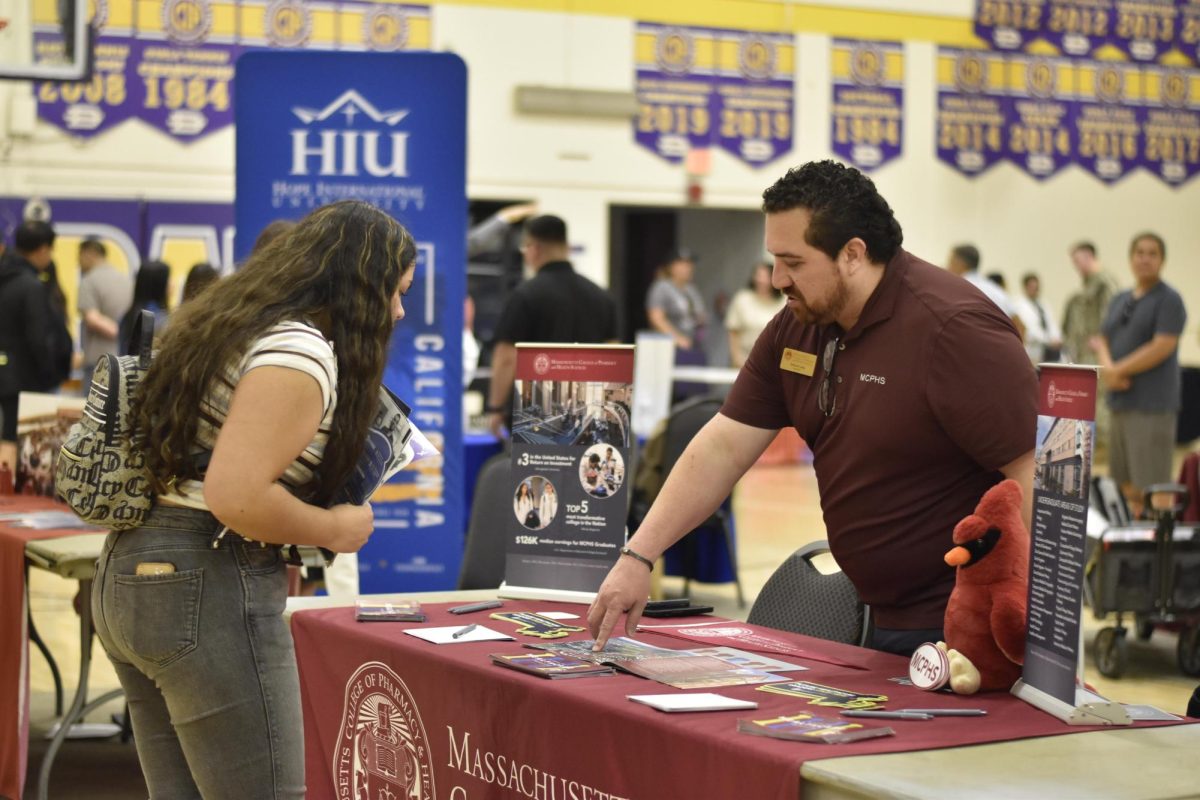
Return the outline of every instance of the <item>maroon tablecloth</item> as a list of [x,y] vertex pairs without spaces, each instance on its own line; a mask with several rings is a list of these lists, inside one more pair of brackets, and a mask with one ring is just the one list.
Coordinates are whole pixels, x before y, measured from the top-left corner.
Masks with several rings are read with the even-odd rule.
[[[27,632],[25,626],[25,546],[28,542],[81,534],[82,530],[36,530],[10,527],[0,522],[0,797],[20,798],[24,784],[27,754],[29,693]],[[65,506],[43,498],[11,496],[0,498],[0,513],[26,512],[48,510],[66,510]]]
[[[966,698],[924,692],[889,681],[908,672],[906,659],[774,630],[769,633],[861,667],[856,669],[780,655],[812,669],[788,675],[846,689],[888,695],[890,708],[953,706],[987,709],[986,718],[940,718],[929,722],[862,721],[869,724],[890,724],[898,735],[845,745],[794,743],[740,734],[735,730],[738,717],[761,719],[803,711],[837,717],[837,709],[822,710],[802,700],[761,692],[748,685],[710,690],[760,703],[756,711],[668,714],[625,700],[626,695],[670,693],[678,690],[629,675],[553,681],[493,666],[488,654],[521,652],[524,644],[542,640],[517,635],[517,641],[435,645],[402,633],[411,623],[356,623],[352,608],[297,612],[293,618],[305,720],[307,798],[349,800],[408,797],[465,799],[523,797],[551,800],[603,800],[607,798],[799,798],[801,764],[810,759],[938,748],[1094,730],[1071,727],[1003,692]],[[456,618],[437,605],[425,607],[430,619],[423,627],[477,622],[510,633],[516,626],[477,614]],[[683,649],[686,642],[652,633],[638,637],[655,645]],[[548,604],[509,602],[504,611],[545,609]],[[582,606],[563,606],[578,613]]]

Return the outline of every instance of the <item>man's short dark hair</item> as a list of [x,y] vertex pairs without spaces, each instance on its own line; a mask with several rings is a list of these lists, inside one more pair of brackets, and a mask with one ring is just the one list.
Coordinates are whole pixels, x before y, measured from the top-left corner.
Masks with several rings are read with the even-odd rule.
[[975,246],[967,244],[955,246],[951,252],[952,256],[962,261],[967,267],[969,272],[978,270],[981,260],[980,252]]
[[1130,255],[1131,257],[1138,243],[1144,240],[1151,240],[1156,242],[1158,246],[1161,258],[1165,261],[1167,255],[1166,250],[1165,242],[1162,237],[1155,233],[1150,231],[1143,231],[1135,236],[1131,241],[1130,248]]
[[17,228],[14,234],[14,246],[17,251],[23,253],[32,253],[44,246],[52,247],[56,237],[55,233],[50,224],[39,220],[30,220],[21,223]]
[[530,219],[525,223],[524,230],[526,235],[532,239],[545,244],[568,245],[566,222],[559,217],[552,215],[540,215]]
[[1093,242],[1084,240],[1077,243],[1070,249],[1072,254],[1080,250],[1083,250],[1087,252],[1093,257],[1097,257],[1097,249]]
[[886,263],[895,255],[903,240],[902,230],[886,200],[880,195],[872,181],[859,171],[831,160],[810,162],[790,170],[763,193],[763,211],[768,214],[779,213],[801,208],[808,210],[812,216],[805,234],[805,241],[834,259],[850,239],[857,237],[865,241],[868,257],[875,263]]
[[1029,281],[1033,280],[1038,281],[1040,286],[1040,278],[1038,274],[1033,272],[1026,272],[1022,277],[1021,282],[1022,286],[1027,285]]
[[81,242],[79,247],[80,253],[86,252],[90,252],[103,259],[107,257],[107,249],[103,243],[97,239],[89,238]]

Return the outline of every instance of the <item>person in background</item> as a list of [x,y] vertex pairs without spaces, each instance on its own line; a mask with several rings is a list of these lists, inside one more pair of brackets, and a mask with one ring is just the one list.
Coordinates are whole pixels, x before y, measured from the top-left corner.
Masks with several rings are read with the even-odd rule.
[[[405,316],[401,299],[412,283],[416,259],[414,238],[394,219],[366,203],[343,200],[314,210],[298,223],[281,248],[269,247],[249,258],[248,265],[181,309],[133,400],[133,435],[145,443],[146,468],[158,500],[141,527],[108,535],[98,562],[92,597],[97,634],[126,693],[140,761],[150,797],[302,799],[306,795],[301,691],[292,637],[283,615],[287,582],[281,544],[320,546],[337,553],[357,552],[367,541],[374,527],[371,505],[333,504],[361,456],[374,412],[395,324]],[[203,471],[198,456],[212,455]]]
[[870,179],[859,171],[831,160],[795,167],[764,192],[766,248],[774,257],[773,283],[786,294],[788,313],[777,314],[757,341],[720,412],[689,442],[643,521],[602,584],[586,618],[599,650],[625,613],[625,631],[632,636],[649,594],[653,564],[665,550],[710,516],[782,428],[793,425],[812,447],[821,506],[833,555],[872,613],[871,648],[909,656],[920,643],[939,640],[955,573],[943,560],[949,531],[973,510],[983,493],[1006,477],[1019,481],[1024,493],[1023,520],[1030,521],[1037,409],[1037,379],[1010,319],[963,281],[903,250],[901,225]]
[[535,276],[519,285],[508,297],[495,332],[488,406],[484,410],[489,416],[489,428],[496,437],[502,436],[513,389],[517,358],[516,343],[526,342],[598,344],[618,340],[617,305],[610,293],[576,272],[568,259],[570,252],[565,221],[554,215],[540,215],[525,222],[522,251],[526,263]]
[[1099,335],[1091,343],[1098,354],[1111,417],[1109,449],[1109,472],[1121,487],[1134,517],[1141,517],[1145,490],[1149,485],[1173,482],[1172,461],[1178,415],[1181,403],[1181,377],[1177,346],[1186,324],[1186,311],[1181,295],[1161,279],[1166,255],[1165,241],[1153,232],[1142,232],[1133,238],[1130,248],[1130,263],[1136,286],[1113,297]]
[[[693,282],[696,258],[690,250],[680,249],[669,254],[660,270],[658,279],[651,285],[646,298],[646,309],[649,322],[653,329],[672,337],[676,346],[677,353],[681,351],[699,354],[699,363],[704,363],[702,341],[704,327],[708,320],[708,312],[703,298]],[[697,363],[691,360],[682,361],[676,363]]]
[[1060,360],[1062,341],[1062,333],[1053,315],[1049,313],[1040,299],[1040,279],[1036,273],[1030,272],[1022,276],[1022,295],[1014,299],[1015,309],[1025,328],[1025,347],[1033,363],[1056,362]]
[[786,302],[782,292],[773,286],[771,280],[771,265],[765,261],[754,266],[747,288],[739,289],[730,303],[725,319],[725,325],[728,330],[731,364],[735,368],[742,368],[758,336],[774,316],[785,307]]
[[295,221],[283,218],[274,220],[266,225],[260,232],[252,248],[252,254],[257,252],[266,247],[275,240],[289,233],[296,225]]
[[88,396],[92,376],[101,355],[120,355],[120,345],[118,338],[120,323],[130,306],[132,299],[132,286],[129,277],[108,264],[106,246],[95,238],[84,239],[79,246],[78,261],[81,273],[77,306],[81,320],[81,341],[83,354],[82,375],[82,395]]
[[[985,277],[1008,295],[1007,283],[1005,275],[1001,272],[997,271],[988,273]],[[1012,299],[1010,295],[1010,300]]]
[[462,358],[463,378],[463,389],[470,387],[479,364],[481,349],[478,341],[473,332],[474,326],[475,304],[468,294],[464,299],[464,322],[462,342],[463,352]]
[[119,331],[119,341],[123,355],[135,351],[137,344],[130,341],[134,324],[143,310],[153,312],[155,319],[155,335],[156,341],[165,331],[168,319],[168,292],[170,277],[170,268],[165,262],[154,260],[144,262],[135,275],[132,301],[120,324]]
[[1080,289],[1070,297],[1065,305],[1062,324],[1063,354],[1069,362],[1079,364],[1099,364],[1099,356],[1092,344],[1092,338],[1099,334],[1113,296],[1117,290],[1115,281],[1102,266],[1098,259],[1095,244],[1084,240],[1073,246],[1070,251],[1071,262],[1082,282]]
[[220,273],[209,262],[199,262],[192,267],[186,279],[182,290],[180,304],[185,303],[199,295],[206,288],[220,279]]
[[[17,452],[17,433],[19,394],[24,391],[37,392],[55,392],[70,373],[70,335],[59,311],[53,307],[51,286],[58,287],[47,278],[42,282],[53,266],[52,251],[55,235],[53,228],[44,221],[27,221],[18,226],[13,235],[13,246],[0,261],[0,419],[0,463],[15,471]],[[61,352],[64,338],[68,344],[66,353]]]
[[947,270],[963,278],[977,288],[1007,316],[1012,320],[1019,333],[1024,338],[1023,326],[1017,314],[1013,303],[1007,292],[1003,287],[1003,275],[999,273],[992,273],[1001,277],[999,283],[990,276],[986,277],[979,272],[981,257],[978,248],[969,244],[960,244],[952,249],[947,262]]

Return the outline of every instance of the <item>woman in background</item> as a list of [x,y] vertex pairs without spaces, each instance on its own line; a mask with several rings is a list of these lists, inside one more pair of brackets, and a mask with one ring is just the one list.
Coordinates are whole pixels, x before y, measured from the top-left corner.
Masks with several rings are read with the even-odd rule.
[[773,317],[784,307],[786,302],[780,290],[775,288],[771,282],[772,267],[769,263],[763,262],[754,266],[748,285],[734,295],[725,318],[725,326],[728,331],[731,365],[739,370],[743,365],[759,335]]
[[155,319],[155,336],[156,342],[166,330],[168,309],[168,291],[170,276],[170,268],[165,262],[153,260],[143,263],[138,270],[135,278],[132,304],[120,323],[118,341],[122,354],[128,354],[136,349],[136,344],[129,341],[135,323],[143,310],[153,312]]
[[301,799],[305,794],[301,693],[291,632],[282,617],[288,588],[281,543],[323,547],[336,553],[356,553],[374,529],[370,505],[331,504],[359,460],[375,410],[394,325],[404,316],[401,298],[412,283],[417,248],[407,229],[365,202],[343,201],[314,210],[288,236],[251,255],[246,267],[180,309],[133,401],[133,437],[142,444],[156,503],[141,527],[108,535],[98,563],[92,598],[96,630],[126,693],[140,761],[151,797]]
[[185,281],[180,300],[181,305],[196,297],[207,287],[218,280],[220,276],[217,270],[209,262],[199,262],[192,267]]

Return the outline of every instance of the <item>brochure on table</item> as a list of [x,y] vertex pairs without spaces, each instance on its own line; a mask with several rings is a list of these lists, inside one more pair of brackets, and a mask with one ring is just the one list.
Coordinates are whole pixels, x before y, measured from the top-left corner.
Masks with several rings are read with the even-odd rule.
[[1131,724],[1124,708],[1084,689],[1080,655],[1080,625],[1085,559],[1086,529],[1097,401],[1097,376],[1096,367],[1041,364],[1040,368],[1039,411],[1036,435],[1026,645],[1022,678],[1012,690],[1017,696],[1072,725]]
[[512,467],[508,499],[499,516],[508,534],[505,579],[499,594],[504,597],[590,602],[624,544],[630,474],[629,469],[634,348],[626,345],[599,345],[517,344],[512,430]]

